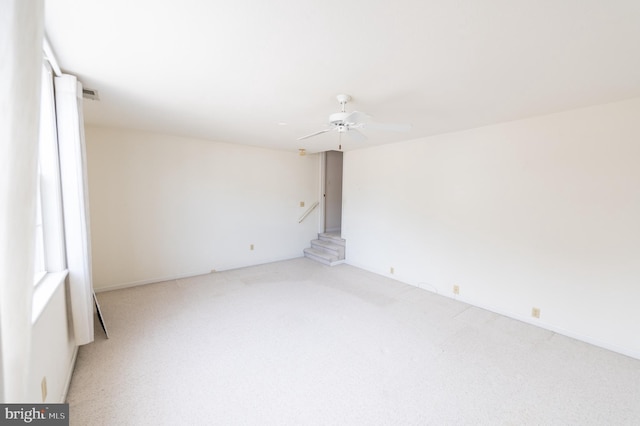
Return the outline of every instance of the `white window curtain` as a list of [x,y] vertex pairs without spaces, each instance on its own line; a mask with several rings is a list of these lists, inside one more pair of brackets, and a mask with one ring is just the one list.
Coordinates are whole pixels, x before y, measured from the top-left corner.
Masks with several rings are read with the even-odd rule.
[[33,262],[35,243],[36,193],[39,117],[40,109],[40,90],[42,66],[42,47],[44,19],[43,1],[1,0],[0,20],[0,284],[0,402],[25,402],[31,341],[31,314],[33,283]]
[[66,252],[72,319],[76,345],[82,345],[92,342],[94,338],[93,318],[94,320],[89,220],[86,160],[86,153],[82,112],[82,87],[75,76],[64,74],[55,78],[56,104],[63,208],[64,214]]

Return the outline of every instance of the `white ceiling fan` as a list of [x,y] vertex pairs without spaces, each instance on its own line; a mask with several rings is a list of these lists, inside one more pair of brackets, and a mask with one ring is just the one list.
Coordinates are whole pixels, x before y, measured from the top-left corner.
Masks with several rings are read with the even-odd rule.
[[338,94],[337,99],[341,107],[341,111],[336,113],[330,114],[327,128],[298,138],[297,140],[301,140],[309,138],[332,131],[336,131],[340,134],[345,133],[355,141],[362,141],[366,140],[366,136],[357,129],[366,129],[390,131],[401,132],[407,132],[411,130],[411,124],[376,123],[369,121],[372,118],[368,114],[356,111],[350,112],[345,112],[347,102],[351,100],[351,96],[344,94]]

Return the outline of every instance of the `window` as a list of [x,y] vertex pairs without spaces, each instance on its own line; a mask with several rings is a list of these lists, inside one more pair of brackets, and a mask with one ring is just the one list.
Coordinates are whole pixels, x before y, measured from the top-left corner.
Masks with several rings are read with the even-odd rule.
[[[34,284],[37,284],[46,274],[44,244],[44,235],[42,221],[42,208],[40,183],[38,178],[37,187],[37,203],[36,214],[35,257],[34,263],[35,275]],[[40,168],[38,165],[38,174],[40,177]]]
[[36,286],[45,277],[47,272],[56,272],[64,270],[65,266],[64,251],[63,223],[61,200],[60,173],[56,124],[56,118],[53,76],[50,65],[45,60],[43,64],[42,75],[41,102],[38,163],[37,204],[35,271],[34,279]]

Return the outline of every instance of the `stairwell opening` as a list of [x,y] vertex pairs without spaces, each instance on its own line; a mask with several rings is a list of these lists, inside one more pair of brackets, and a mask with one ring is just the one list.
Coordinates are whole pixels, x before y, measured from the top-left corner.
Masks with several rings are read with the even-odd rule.
[[333,266],[344,262],[346,241],[342,237],[342,192],[343,170],[343,153],[339,151],[326,151],[323,158],[322,179],[323,217],[318,238],[311,241],[311,247],[304,249],[304,256],[311,259],[329,266]]

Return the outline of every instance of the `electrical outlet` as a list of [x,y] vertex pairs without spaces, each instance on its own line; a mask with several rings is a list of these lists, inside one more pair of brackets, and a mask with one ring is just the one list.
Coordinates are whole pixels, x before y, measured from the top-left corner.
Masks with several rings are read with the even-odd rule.
[[254,244],[251,244],[250,246],[250,250],[254,250]]
[[457,295],[459,295],[460,290],[459,285],[453,285],[453,293]]
[[43,404],[46,400],[47,394],[47,383],[46,376],[44,376],[41,382],[42,400]]
[[395,271],[394,267],[390,267],[390,274],[394,274],[395,272]]
[[304,207],[305,206],[305,202],[304,201],[300,201],[300,207]]
[[533,307],[531,312],[531,316],[535,318],[540,318],[540,309],[536,307]]

